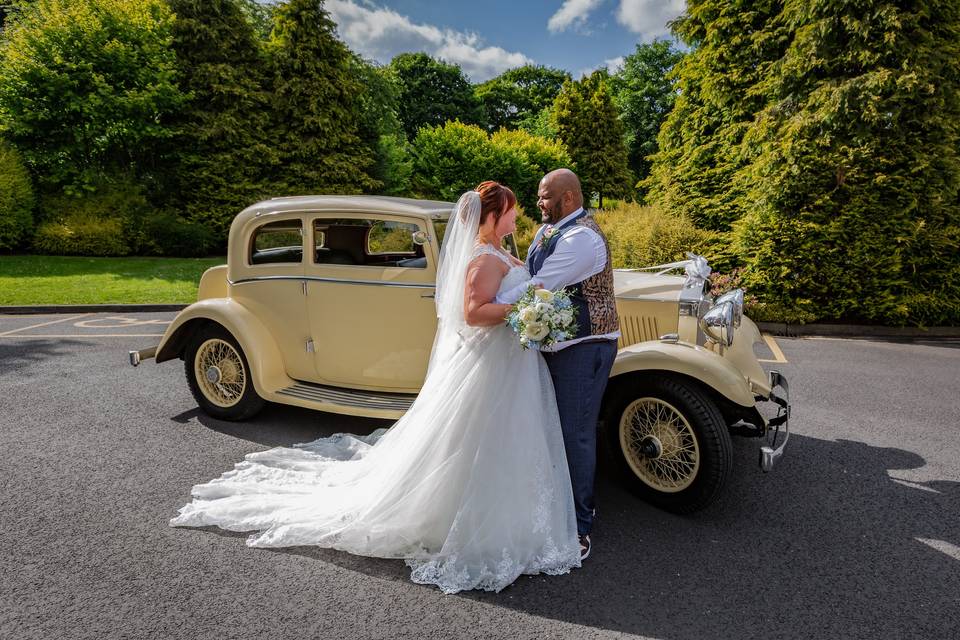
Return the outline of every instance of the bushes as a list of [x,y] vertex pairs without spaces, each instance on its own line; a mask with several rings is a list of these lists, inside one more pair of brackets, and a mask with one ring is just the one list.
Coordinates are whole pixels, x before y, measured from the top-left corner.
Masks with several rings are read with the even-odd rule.
[[0,250],[9,250],[16,249],[24,243],[32,230],[33,224],[32,210],[34,203],[34,196],[29,176],[18,152],[8,145],[0,143]]
[[614,268],[636,268],[671,262],[683,259],[688,251],[704,255],[709,259],[721,239],[717,233],[698,229],[684,216],[668,213],[656,207],[642,206],[630,203],[622,203],[611,209],[601,210],[595,214],[595,219],[607,237]]
[[119,218],[101,219],[77,214],[63,220],[43,223],[37,228],[32,247],[39,253],[54,255],[121,256],[129,254],[129,247],[123,238],[123,223]]
[[474,188],[483,180],[495,180],[512,188],[517,195],[521,206],[528,211],[535,211],[537,186],[546,171],[571,164],[564,147],[557,143],[520,131],[501,131],[491,137],[479,127],[458,122],[447,122],[442,126],[421,129],[413,142],[414,162],[413,188],[417,194],[427,197],[455,201],[463,192]]

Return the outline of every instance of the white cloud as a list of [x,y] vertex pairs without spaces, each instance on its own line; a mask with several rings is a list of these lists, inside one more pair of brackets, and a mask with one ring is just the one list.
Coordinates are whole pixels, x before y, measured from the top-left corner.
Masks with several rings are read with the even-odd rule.
[[610,74],[615,74],[623,67],[625,60],[625,56],[618,56],[618,57],[610,59],[604,61],[603,66],[605,66]]
[[684,12],[686,5],[686,0],[621,0],[617,13],[617,21],[631,31],[641,35],[642,40],[649,40],[670,35],[667,22],[677,17]]
[[326,8],[338,26],[338,32],[350,48],[364,56],[385,63],[399,53],[422,51],[451,63],[459,65],[472,81],[481,82],[497,75],[508,69],[526,64],[533,64],[532,60],[522,53],[507,51],[499,47],[485,46],[477,34],[439,28],[432,25],[414,23],[407,17],[387,8],[380,7],[370,2],[364,2],[363,6],[351,0],[328,0]]
[[555,33],[564,31],[573,25],[582,26],[591,12],[605,0],[565,0],[562,6],[552,15],[548,21],[548,31]]

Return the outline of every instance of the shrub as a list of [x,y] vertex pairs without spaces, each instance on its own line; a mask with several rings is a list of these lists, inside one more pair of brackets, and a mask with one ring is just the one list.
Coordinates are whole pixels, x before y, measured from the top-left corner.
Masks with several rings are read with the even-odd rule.
[[209,255],[219,244],[214,232],[201,224],[183,219],[169,212],[159,212],[144,220],[140,231],[141,253],[149,255],[157,255],[179,257],[203,257]]
[[19,154],[15,149],[0,142],[0,250],[16,249],[24,243],[32,230],[34,198],[30,178]]
[[123,221],[117,218],[98,219],[78,214],[60,221],[43,222],[37,229],[33,242],[33,247],[36,252],[51,255],[120,256],[129,254],[129,247],[123,239]]
[[716,233],[696,228],[686,216],[670,214],[656,207],[627,203],[595,213],[595,218],[607,237],[614,268],[636,268],[682,260],[688,251],[704,255],[709,259],[709,252],[718,239]]
[[514,189],[520,203],[527,211],[536,212],[537,194],[540,180],[547,172],[560,168],[571,167],[572,162],[566,148],[560,143],[519,130],[510,131],[503,129],[491,135],[491,144],[502,147],[509,152],[517,154],[522,161],[523,173],[516,184],[509,185]]

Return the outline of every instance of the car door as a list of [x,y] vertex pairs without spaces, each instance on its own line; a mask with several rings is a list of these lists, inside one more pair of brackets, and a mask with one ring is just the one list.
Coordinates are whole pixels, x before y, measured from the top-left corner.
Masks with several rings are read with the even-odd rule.
[[[416,392],[423,382],[436,327],[434,296],[436,265],[435,250],[424,238],[432,238],[429,222],[423,219],[389,214],[317,213],[310,220],[312,252],[306,266],[308,312],[314,351],[313,358],[318,381],[334,386],[396,392]],[[417,242],[413,238],[417,232],[423,232]]]
[[304,253],[305,241],[304,224],[299,213],[280,213],[267,216],[242,239],[243,245],[232,254],[237,259],[231,270],[231,296],[263,323],[276,342],[284,358],[284,367],[291,378],[308,379],[314,375],[312,357],[306,350],[310,335],[304,278]]

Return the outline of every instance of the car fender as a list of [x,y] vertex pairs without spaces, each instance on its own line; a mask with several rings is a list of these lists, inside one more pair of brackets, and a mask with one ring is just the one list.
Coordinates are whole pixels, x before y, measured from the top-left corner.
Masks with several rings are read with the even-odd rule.
[[681,342],[648,341],[631,345],[619,350],[610,375],[612,381],[621,376],[636,372],[668,371],[691,377],[705,384],[729,400],[741,406],[754,407],[755,399],[748,382],[737,368],[724,358],[714,352],[699,346]]
[[221,325],[236,339],[246,358],[256,391],[263,397],[287,386],[292,382],[286,374],[282,355],[273,337],[262,323],[244,306],[229,298],[215,298],[202,300],[187,307],[178,314],[166,331],[157,348],[156,363],[179,357],[190,336],[208,320]]

